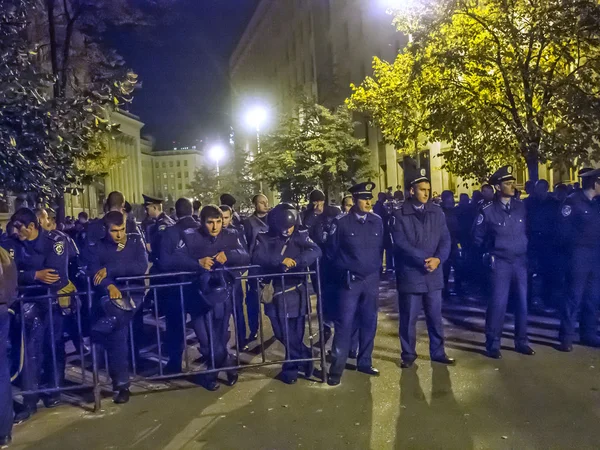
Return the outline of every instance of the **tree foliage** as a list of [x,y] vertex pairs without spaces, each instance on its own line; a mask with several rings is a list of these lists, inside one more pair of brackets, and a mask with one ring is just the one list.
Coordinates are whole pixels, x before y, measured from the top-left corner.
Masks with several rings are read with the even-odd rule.
[[413,153],[427,140],[448,142],[452,149],[444,154],[444,168],[460,176],[484,179],[501,163],[526,163],[532,180],[538,178],[538,163],[549,163],[567,167],[599,159],[600,81],[600,5],[594,0],[434,0],[425,0],[411,11],[395,11],[397,29],[412,36],[412,41],[391,64],[374,58],[374,77],[367,77],[360,86],[353,86],[353,95],[348,101],[349,107],[370,113],[388,141],[404,152]]
[[290,114],[282,116],[276,129],[262,139],[261,150],[252,163],[252,169],[257,179],[267,183],[270,187],[281,192],[285,200],[296,202],[303,198],[314,188],[321,188],[327,196],[333,192],[343,192],[356,180],[365,180],[374,176],[369,164],[370,152],[362,140],[354,137],[354,122],[351,114],[344,105],[332,111],[308,99],[302,99],[297,114]]

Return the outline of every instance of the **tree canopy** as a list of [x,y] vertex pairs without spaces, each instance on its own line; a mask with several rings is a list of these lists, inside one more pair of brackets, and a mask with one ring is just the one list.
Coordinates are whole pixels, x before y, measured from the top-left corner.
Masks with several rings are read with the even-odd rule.
[[379,125],[387,141],[406,153],[418,152],[425,141],[445,141],[452,149],[444,153],[444,169],[467,178],[484,179],[502,163],[527,163],[530,179],[538,179],[538,164],[548,162],[556,166],[569,167],[600,159],[600,5],[593,0],[425,0],[409,11],[394,11],[397,28],[411,37],[411,41],[393,63],[374,59],[374,76],[366,78],[360,86],[352,86],[353,94],[347,102],[351,108],[370,113],[375,123]]
[[351,114],[345,106],[338,107],[333,111],[308,99],[302,99],[299,104],[298,113],[282,116],[275,130],[262,138],[261,151],[255,157],[251,167],[255,177],[282,193],[283,200],[298,201],[307,196],[311,189],[321,188],[327,196],[334,192],[344,192],[354,181],[365,180],[374,176],[369,163],[370,157],[369,149],[365,147],[363,140],[354,137],[354,122]]

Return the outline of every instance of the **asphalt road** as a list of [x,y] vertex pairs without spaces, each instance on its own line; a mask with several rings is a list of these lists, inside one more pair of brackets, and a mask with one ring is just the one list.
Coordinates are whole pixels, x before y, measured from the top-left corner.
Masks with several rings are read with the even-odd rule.
[[[531,317],[530,337],[537,355],[529,357],[512,352],[512,324],[506,326],[502,361],[491,360],[483,356],[483,309],[477,302],[464,299],[447,306],[445,311],[448,354],[458,359],[458,365],[449,368],[429,361],[427,338],[423,320],[419,324],[419,359],[414,369],[399,370],[399,348],[395,292],[388,283],[381,283],[380,319],[374,354],[375,364],[381,371],[381,377],[374,378],[352,371],[346,371],[339,387],[333,388],[314,381],[302,380],[292,387],[272,379],[277,371],[271,368],[243,372],[237,385],[231,388],[223,386],[214,394],[188,384],[180,384],[181,389],[158,392],[147,391],[148,385],[137,383],[130,403],[119,407],[106,398],[101,414],[93,414],[75,406],[65,405],[53,410],[41,410],[33,419],[14,429],[13,449],[246,449],[505,449],[600,449],[600,351],[579,346],[569,355],[554,350],[557,322],[547,317]],[[275,343],[269,350],[276,353],[281,348]],[[149,386],[164,390],[166,384]]]

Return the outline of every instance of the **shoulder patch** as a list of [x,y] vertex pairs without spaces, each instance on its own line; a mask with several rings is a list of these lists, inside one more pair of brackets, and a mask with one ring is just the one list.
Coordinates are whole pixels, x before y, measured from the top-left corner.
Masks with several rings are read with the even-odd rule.
[[165,224],[161,225],[158,228],[159,231],[164,231],[167,227],[167,225],[163,225]]
[[335,219],[339,220],[347,215],[347,213],[342,213],[340,214],[335,217]]
[[53,249],[56,255],[60,256],[64,253],[65,247],[63,242],[62,242],[59,241],[54,243]]
[[184,230],[184,234],[188,235],[193,234],[196,232],[196,228],[188,228]]
[[561,213],[563,217],[567,217],[571,215],[572,211],[572,207],[569,205],[563,205],[562,210],[561,208]]
[[337,229],[337,224],[334,220],[331,225],[329,229],[329,235],[334,235],[336,233]]
[[483,223],[484,219],[484,215],[480,213],[477,218],[477,225],[481,225]]

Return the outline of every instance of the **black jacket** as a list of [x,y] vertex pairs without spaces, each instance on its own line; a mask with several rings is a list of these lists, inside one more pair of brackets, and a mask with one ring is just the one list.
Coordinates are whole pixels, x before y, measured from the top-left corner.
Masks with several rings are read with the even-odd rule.
[[[395,255],[397,284],[398,291],[402,293],[427,293],[444,288],[442,264],[448,259],[451,248],[451,239],[446,222],[445,215],[440,207],[430,202],[424,205],[424,212],[416,212],[413,201],[407,201],[400,209],[394,212],[391,221],[390,226]],[[438,268],[430,273],[425,268],[425,260],[431,257],[439,258],[441,262]]]

